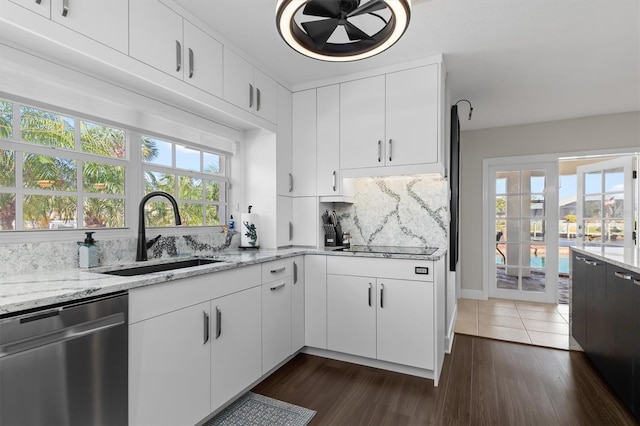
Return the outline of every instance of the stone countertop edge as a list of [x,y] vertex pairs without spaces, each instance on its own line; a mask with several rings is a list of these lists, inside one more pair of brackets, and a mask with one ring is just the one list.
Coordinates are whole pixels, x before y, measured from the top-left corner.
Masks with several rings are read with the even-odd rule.
[[[103,295],[205,274],[217,272],[279,259],[304,255],[322,255],[368,257],[436,261],[446,255],[446,249],[440,249],[432,255],[411,255],[401,254],[336,252],[334,247],[319,249],[298,247],[283,249],[262,249],[253,251],[239,250],[228,250],[215,255],[200,257],[216,259],[222,262],[168,271],[158,272],[135,276],[119,276],[99,273],[114,270],[141,266],[140,263],[117,264],[94,268],[90,270],[77,268],[51,271],[46,271],[22,275],[0,277],[0,316],[15,314],[24,311],[62,303],[72,302],[84,298]],[[182,260],[186,258],[173,258],[147,261],[144,265]]]
[[578,253],[586,255],[602,261],[607,262],[614,265],[631,271],[637,274],[640,274],[640,263],[637,259],[632,263],[627,262],[623,261],[620,257],[616,257],[609,255],[604,255],[591,251],[587,249],[583,249],[571,247],[572,250]]

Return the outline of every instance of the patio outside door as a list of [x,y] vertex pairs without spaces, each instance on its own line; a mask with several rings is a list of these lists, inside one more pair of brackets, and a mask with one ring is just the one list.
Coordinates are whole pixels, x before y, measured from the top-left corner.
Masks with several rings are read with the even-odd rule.
[[576,243],[577,247],[592,250],[598,254],[616,257],[627,262],[632,262],[636,242],[634,238],[636,236],[633,219],[635,206],[634,193],[633,165],[634,159],[632,155],[582,166],[577,168],[577,234]]
[[532,164],[510,165],[496,165],[489,168],[493,183],[489,200],[494,200],[492,222],[489,229],[495,229],[493,240],[489,234],[489,253],[494,252],[496,257],[492,263],[492,282],[489,287],[489,296],[493,297],[529,301],[555,303],[557,296],[558,266],[558,201],[557,197],[558,167],[556,161]]

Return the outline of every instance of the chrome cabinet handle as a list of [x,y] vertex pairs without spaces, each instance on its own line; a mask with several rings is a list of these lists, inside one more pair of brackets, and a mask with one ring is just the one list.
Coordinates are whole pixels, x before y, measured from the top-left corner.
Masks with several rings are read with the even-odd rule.
[[285,283],[281,283],[281,284],[271,287],[270,288],[271,291],[275,291],[279,289],[284,287],[285,285]]
[[286,270],[286,267],[281,267],[281,268],[270,270],[270,273],[275,274],[273,273],[278,273],[282,272]]
[[204,310],[203,312],[203,319],[204,325],[203,329],[204,331],[204,335],[203,344],[205,344],[209,341],[210,333],[209,327],[210,327],[209,315]]
[[293,185],[294,187],[293,181],[293,177],[292,173],[289,173],[289,192],[291,193],[293,190]]
[[[69,0],[63,0],[62,12],[62,16],[65,17],[67,17],[69,10]],[[41,2],[37,2],[38,4]]]
[[194,74],[194,54],[192,49],[190,48],[188,49],[189,55],[189,78],[192,78]]
[[293,265],[293,283],[294,285],[297,283],[298,275],[298,271],[297,264],[294,260]]
[[378,162],[381,162],[381,145],[382,141],[380,139],[378,142]]
[[389,151],[389,160],[391,163],[392,159],[392,139],[389,139],[388,145]]
[[256,111],[260,111],[261,105],[261,92],[259,88],[256,88]]
[[289,241],[292,241],[293,233],[293,223],[291,222],[289,222]]
[[634,279],[634,284],[639,285],[640,285],[640,279]]
[[589,265],[596,266],[600,265],[600,263],[594,261],[588,260],[585,259],[585,263]]
[[383,308],[384,288],[384,284],[381,283],[380,286],[380,308]]
[[251,84],[249,84],[249,108],[252,108],[253,106],[253,85]]
[[214,338],[218,339],[221,335],[221,321],[222,315],[221,311],[217,305],[216,308],[216,337]]
[[577,256],[576,255],[576,260],[581,261],[586,261],[586,258],[585,257]]
[[335,169],[332,173],[332,186],[334,193],[336,190],[336,173]]
[[41,1],[43,0],[35,0],[36,5],[37,4],[41,4]]
[[369,283],[368,292],[368,304],[370,308],[372,305],[372,283]]
[[619,278],[626,280],[632,280],[634,276],[620,272],[615,272],[614,275]]
[[177,39],[176,41],[176,72],[180,71],[181,70],[182,62],[181,45],[179,41]]

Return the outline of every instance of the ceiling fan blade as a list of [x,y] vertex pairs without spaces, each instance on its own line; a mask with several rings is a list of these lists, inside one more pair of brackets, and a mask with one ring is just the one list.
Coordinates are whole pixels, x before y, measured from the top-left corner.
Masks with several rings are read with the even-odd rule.
[[314,16],[330,18],[337,18],[341,15],[341,11],[340,4],[338,0],[312,0],[306,4],[303,10],[304,15]]
[[383,9],[387,7],[386,3],[382,0],[372,0],[362,5],[348,14],[347,16],[350,17],[366,14],[372,12]]
[[372,38],[367,34],[354,25],[347,21],[345,24],[345,30],[348,36],[351,41],[358,40],[368,40]]
[[338,19],[326,19],[322,20],[305,22],[301,24],[304,29],[309,36],[311,38],[318,49],[322,49],[330,37],[338,26]]

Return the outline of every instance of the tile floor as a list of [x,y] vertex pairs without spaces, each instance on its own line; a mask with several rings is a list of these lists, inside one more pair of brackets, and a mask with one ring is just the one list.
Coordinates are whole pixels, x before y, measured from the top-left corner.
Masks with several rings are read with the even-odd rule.
[[478,300],[458,299],[458,311],[455,329],[456,333],[472,335],[477,336],[568,350],[569,346],[569,305],[562,304],[558,305],[500,299]]

